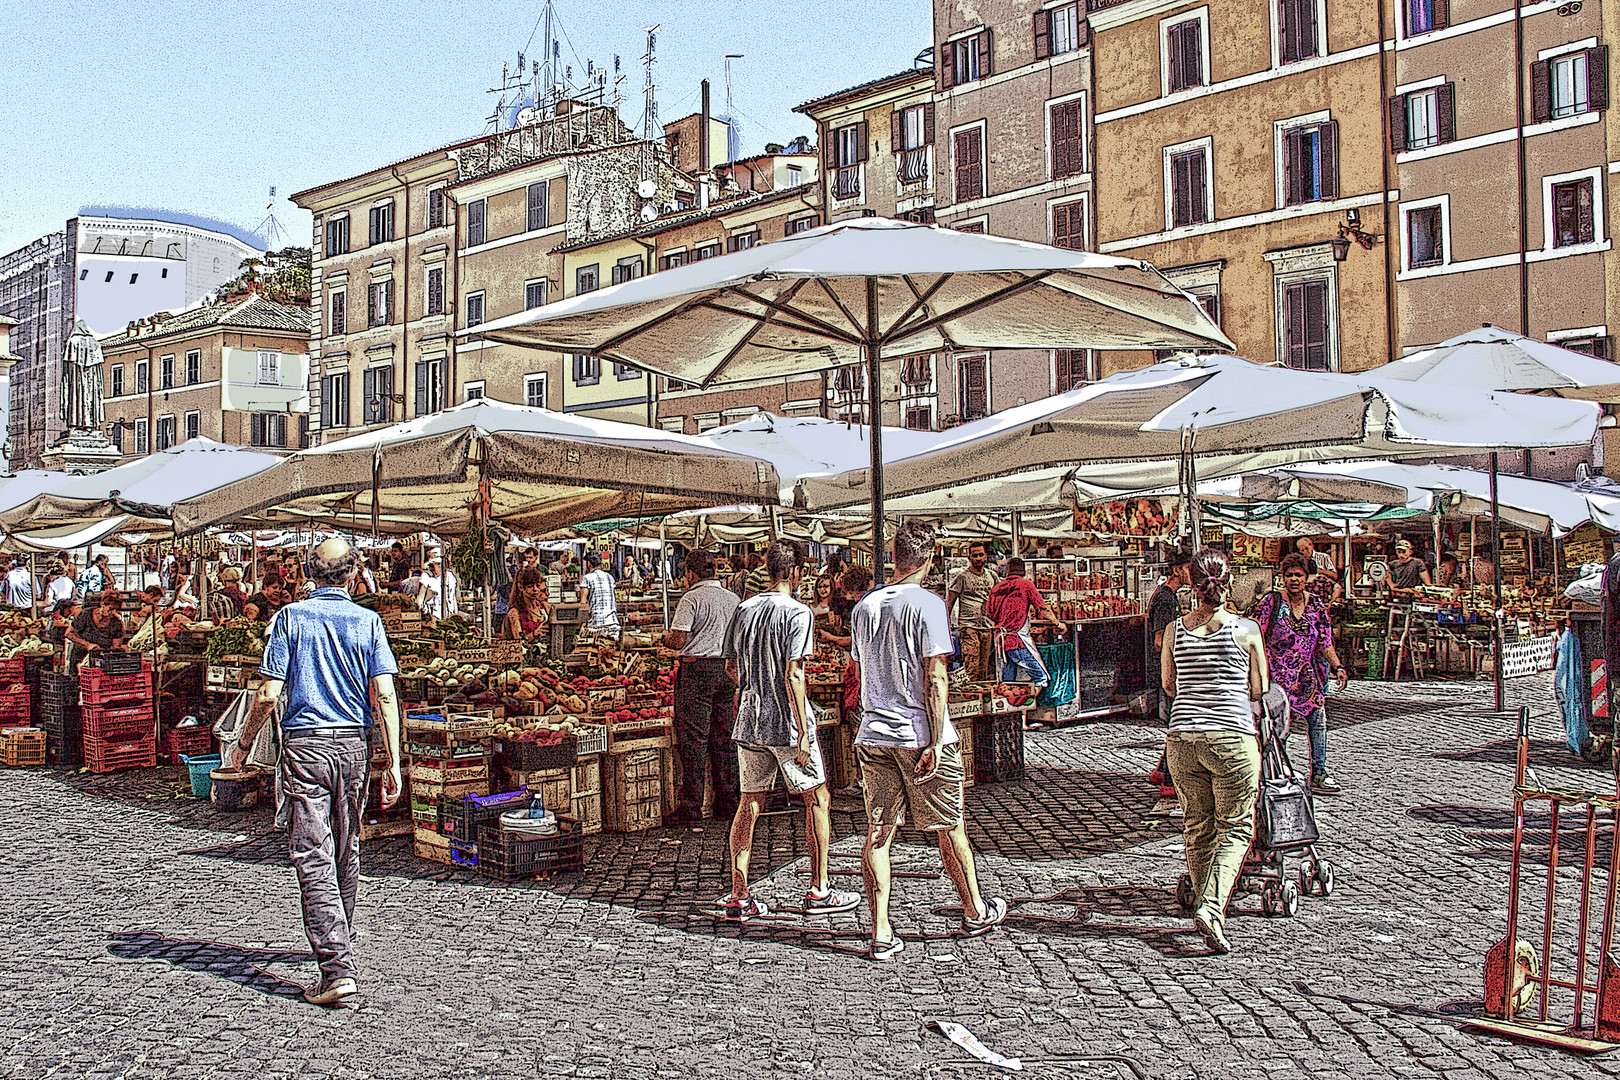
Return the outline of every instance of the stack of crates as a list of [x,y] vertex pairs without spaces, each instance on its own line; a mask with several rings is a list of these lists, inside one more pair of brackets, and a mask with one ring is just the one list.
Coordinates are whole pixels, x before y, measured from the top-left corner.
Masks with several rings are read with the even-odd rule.
[[76,769],[83,765],[83,740],[81,708],[79,704],[79,681],[75,675],[46,671],[41,673],[40,700],[40,725],[45,730],[47,738],[47,762],[60,768]]
[[410,796],[414,830],[414,851],[418,857],[453,865],[450,840],[445,824],[454,819],[466,797],[489,795],[493,757],[493,719],[488,710],[438,710],[409,713],[405,719],[405,749],[410,771]]
[[26,680],[25,657],[18,656],[0,662],[0,727],[28,725],[33,722],[33,697],[31,688]]
[[1026,775],[1024,749],[1023,713],[1011,712],[979,717],[974,721],[972,743],[972,766],[976,782],[981,784],[1023,779]]
[[475,869],[479,863],[479,831],[490,826],[498,829],[500,814],[525,809],[530,805],[531,796],[525,789],[485,795],[470,795],[457,804],[446,808],[441,820],[441,835],[449,842],[451,864]]
[[91,664],[80,668],[79,695],[82,723],[84,761],[92,773],[105,773],[127,768],[156,766],[157,761],[157,727],[154,714],[153,677],[151,668],[132,654],[121,655],[109,654],[104,664],[95,667],[98,657],[92,653]]

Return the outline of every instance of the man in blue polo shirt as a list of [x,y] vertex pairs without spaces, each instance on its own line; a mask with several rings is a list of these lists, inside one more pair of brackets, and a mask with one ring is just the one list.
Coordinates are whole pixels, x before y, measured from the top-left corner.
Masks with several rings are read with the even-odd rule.
[[394,806],[401,794],[400,716],[393,676],[399,672],[378,614],[354,603],[348,591],[359,560],[346,541],[335,537],[312,549],[307,570],[316,592],[307,600],[283,607],[271,622],[259,671],[265,679],[240,738],[233,762],[239,769],[285,687],[288,705],[282,722],[281,781],[291,809],[290,856],[299,881],[306,932],[323,974],[317,984],[306,989],[304,997],[313,1004],[335,1005],[358,991],[351,947],[354,906],[360,875],[359,852],[360,826],[367,796],[370,753],[368,736],[372,718],[368,692],[374,688],[390,761],[381,786],[384,808]]

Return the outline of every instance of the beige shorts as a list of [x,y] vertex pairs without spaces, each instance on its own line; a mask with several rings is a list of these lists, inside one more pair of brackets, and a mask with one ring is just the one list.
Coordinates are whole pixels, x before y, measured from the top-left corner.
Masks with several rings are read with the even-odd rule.
[[949,743],[939,750],[936,772],[929,780],[918,782],[916,775],[917,766],[923,752],[922,748],[910,748],[857,745],[857,757],[863,782],[867,818],[871,828],[909,823],[915,828],[926,831],[952,829],[963,820],[964,772],[959,743]]
[[774,790],[777,774],[782,775],[790,794],[804,794],[826,783],[825,769],[817,736],[812,733],[810,743],[810,760],[807,768],[801,768],[794,760],[795,747],[766,746],[741,743],[736,744],[739,768],[739,792],[757,794]]

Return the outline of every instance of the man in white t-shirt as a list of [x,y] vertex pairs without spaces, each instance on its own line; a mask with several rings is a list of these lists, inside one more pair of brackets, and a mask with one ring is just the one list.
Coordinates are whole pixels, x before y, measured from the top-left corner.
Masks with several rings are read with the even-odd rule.
[[863,860],[874,922],[870,956],[875,960],[889,960],[905,947],[889,921],[890,847],[897,827],[907,820],[916,828],[937,833],[943,865],[963,903],[962,934],[972,937],[989,932],[1006,917],[1005,899],[982,900],[972,850],[966,837],[964,810],[964,767],[956,733],[948,717],[947,659],[953,650],[944,600],[920,586],[934,562],[934,529],[914,520],[896,532],[893,553],[896,582],[869,592],[851,608],[851,655],[859,667],[861,683],[860,721],[855,741],[863,782],[868,824]]
[[4,577],[5,602],[12,607],[22,609],[30,608],[33,602],[34,592],[34,579],[27,566],[26,562],[19,558],[14,563]]
[[458,581],[453,572],[443,566],[442,556],[438,551],[433,551],[420,578],[419,604],[424,613],[435,619],[449,618],[459,612]]
[[582,578],[580,584],[580,599],[586,606],[589,616],[585,629],[591,632],[617,637],[620,633],[615,592],[615,584],[611,574],[601,568],[602,560],[599,554],[591,553],[585,557],[585,564],[588,571]]

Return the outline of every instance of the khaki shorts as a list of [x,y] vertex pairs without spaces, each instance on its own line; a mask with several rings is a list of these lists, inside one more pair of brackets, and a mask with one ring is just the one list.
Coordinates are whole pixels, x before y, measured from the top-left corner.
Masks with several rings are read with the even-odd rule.
[[825,768],[816,734],[812,734],[810,742],[810,760],[807,768],[801,768],[794,760],[795,746],[767,746],[737,743],[740,785],[739,790],[744,793],[756,794],[774,790],[777,774],[782,775],[790,794],[804,794],[826,783]]
[[952,829],[963,820],[964,772],[959,743],[950,743],[939,749],[936,773],[927,781],[919,782],[916,777],[917,766],[923,752],[921,748],[889,747],[858,745],[856,751],[864,788],[865,806],[870,828],[909,823],[917,829],[928,831]]

